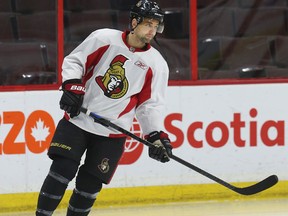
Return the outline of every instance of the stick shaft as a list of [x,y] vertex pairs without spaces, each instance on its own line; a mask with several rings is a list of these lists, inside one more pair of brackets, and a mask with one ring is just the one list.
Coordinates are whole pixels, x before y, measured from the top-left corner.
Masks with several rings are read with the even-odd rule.
[[[258,193],[271,187],[277,183],[278,179],[276,175],[272,175],[261,181],[253,185],[243,188],[236,187],[221,179],[188,162],[172,154],[170,158],[187,167],[199,173],[229,189],[237,193],[244,195],[250,195]],[[89,111],[85,108],[82,107],[80,111],[91,117],[95,120],[94,121],[106,127],[110,127],[136,140],[145,145],[149,146],[153,145],[153,144],[141,138],[119,126],[100,116],[95,113]]]

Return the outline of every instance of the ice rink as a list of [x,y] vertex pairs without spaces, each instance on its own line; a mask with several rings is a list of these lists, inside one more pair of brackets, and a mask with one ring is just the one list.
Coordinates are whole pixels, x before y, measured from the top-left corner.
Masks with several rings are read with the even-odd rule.
[[[100,208],[98,209],[94,208],[90,214],[92,216],[138,216],[157,216],[161,215],[170,216],[287,216],[288,208],[288,198],[286,199],[267,199],[253,200],[223,201],[219,202],[215,201],[207,202],[198,202],[172,203],[149,205],[138,206],[124,207],[120,207]],[[15,213],[10,213],[0,214],[0,216],[31,216],[35,214],[32,212],[23,213],[17,212]],[[59,210],[54,213],[55,216],[65,216],[65,210]]]

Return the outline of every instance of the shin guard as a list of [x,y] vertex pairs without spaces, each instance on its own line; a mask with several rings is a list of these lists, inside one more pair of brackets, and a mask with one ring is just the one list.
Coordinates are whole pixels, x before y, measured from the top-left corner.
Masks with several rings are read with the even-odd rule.
[[[36,216],[51,216],[61,201],[69,182],[73,179],[77,170],[78,166],[74,161],[64,159],[60,159],[62,160],[53,161],[49,172],[41,188],[38,199],[36,214]],[[69,164],[68,168],[64,165]]]
[[67,216],[87,216],[89,213],[96,199],[97,195],[100,191],[102,188],[102,181],[96,177],[92,175],[87,172],[81,167],[77,176],[76,181],[76,187],[74,190],[69,202],[69,206],[67,212]]

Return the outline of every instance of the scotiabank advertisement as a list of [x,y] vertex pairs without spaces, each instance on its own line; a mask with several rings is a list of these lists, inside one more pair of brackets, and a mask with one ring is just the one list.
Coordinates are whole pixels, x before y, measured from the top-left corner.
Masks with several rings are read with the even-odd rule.
[[[288,84],[255,84],[253,85],[196,86],[178,87],[169,87],[167,94],[167,107],[164,114],[163,128],[169,135],[172,142],[174,155],[228,182],[244,182],[259,181],[273,174],[277,175],[280,181],[288,180],[288,143],[287,138],[288,100],[287,96]],[[46,153],[58,122],[63,117],[63,112],[59,107],[60,91],[0,92],[1,107],[0,112],[0,194],[11,193],[34,192],[39,191],[43,181],[48,172],[51,162]],[[148,157],[148,148],[134,139],[128,138],[125,145],[125,151],[109,187],[122,187],[215,183],[200,174],[173,160],[163,164]],[[135,118],[130,131],[142,138],[141,128]],[[73,188],[73,182],[68,186]]]

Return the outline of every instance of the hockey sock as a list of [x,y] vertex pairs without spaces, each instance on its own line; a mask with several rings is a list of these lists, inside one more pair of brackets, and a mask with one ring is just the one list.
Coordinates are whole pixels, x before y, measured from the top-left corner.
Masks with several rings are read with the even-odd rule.
[[100,191],[102,187],[102,182],[101,180],[85,171],[82,166],[79,171],[76,180],[76,187],[74,190],[69,202],[69,206],[67,212],[67,216],[87,216],[89,213],[96,199],[97,195]]
[[36,216],[51,216],[61,201],[69,182],[73,179],[78,168],[78,164],[71,160],[65,159],[61,159],[57,158],[59,159],[54,160],[52,164],[49,172],[41,188],[38,199],[36,214]]

